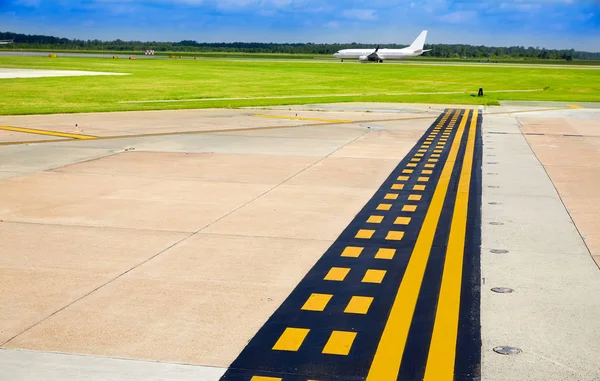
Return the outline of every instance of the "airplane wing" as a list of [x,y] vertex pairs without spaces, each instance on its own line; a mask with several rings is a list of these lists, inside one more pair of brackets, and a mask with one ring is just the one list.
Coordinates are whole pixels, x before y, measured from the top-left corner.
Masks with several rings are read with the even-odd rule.
[[380,47],[378,46],[373,53],[372,53],[367,57],[371,60],[379,60],[379,57],[377,53]]

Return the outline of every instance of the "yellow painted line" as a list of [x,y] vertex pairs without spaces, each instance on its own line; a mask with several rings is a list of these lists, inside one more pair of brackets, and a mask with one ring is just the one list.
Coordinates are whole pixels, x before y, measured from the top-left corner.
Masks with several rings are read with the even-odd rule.
[[6,126],[0,126],[0,130],[12,131],[17,132],[28,133],[32,134],[45,135],[78,139],[85,140],[94,139],[98,138],[96,136],[66,133],[53,131],[44,130],[27,128]]
[[255,114],[254,116],[263,118],[278,119],[298,120],[309,121],[319,121],[329,123],[351,123],[354,121],[348,120],[327,119],[321,118],[301,117],[291,116],[273,115],[259,114]]
[[424,381],[452,381],[454,378],[455,360],[460,308],[460,298],[468,211],[468,207],[474,152],[478,111],[475,110],[472,117],[464,159],[460,177],[447,248],[443,273],[432,338],[427,361]]
[[322,352],[324,354],[343,355],[347,355],[350,351],[352,345],[357,333],[355,332],[337,331],[333,331]]
[[366,379],[368,381],[396,381],[404,352],[406,343],[431,250],[433,241],[448,189],[452,172],[456,162],[461,140],[465,129],[466,119],[470,111],[466,110],[458,130],[440,177],[421,229],[397,294],[395,298],[387,321]]
[[310,330],[302,328],[286,328],[272,349],[280,351],[298,351],[302,343]]
[[404,205],[402,209],[403,212],[415,212],[417,208],[417,206],[416,205]]
[[402,240],[404,236],[404,232],[400,231],[389,231],[385,239],[391,241],[398,241]]
[[395,225],[407,225],[410,223],[411,219],[411,217],[397,217],[395,221],[394,222]]
[[373,215],[368,218],[367,223],[370,223],[379,224],[383,221],[384,217],[382,216]]
[[313,293],[301,308],[302,310],[315,311],[323,311],[333,296],[333,295],[329,294],[325,294]]
[[375,230],[366,229],[362,229],[358,231],[355,237],[355,238],[360,239],[371,239],[375,232]]
[[573,109],[580,109],[584,107],[579,105],[573,104],[569,104],[568,106]]
[[373,297],[357,296],[353,296],[344,311],[344,313],[359,314],[367,314],[368,311],[373,300]]
[[271,377],[257,376],[253,376],[251,380],[252,381],[282,381],[282,378]]

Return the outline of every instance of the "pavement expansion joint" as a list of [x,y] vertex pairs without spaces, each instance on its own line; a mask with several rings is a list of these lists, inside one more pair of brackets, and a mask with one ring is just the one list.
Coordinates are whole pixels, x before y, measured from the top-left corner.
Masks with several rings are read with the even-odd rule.
[[462,380],[477,374],[480,368],[479,279],[481,180],[481,114],[478,110],[448,109],[442,113],[361,210],[243,350],[220,380],[225,381],[364,379],[368,381],[405,380]]

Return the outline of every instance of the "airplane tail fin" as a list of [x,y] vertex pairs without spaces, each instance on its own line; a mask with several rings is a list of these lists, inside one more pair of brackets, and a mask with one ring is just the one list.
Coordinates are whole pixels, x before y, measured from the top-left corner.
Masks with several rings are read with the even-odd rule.
[[423,49],[427,35],[427,30],[423,30],[420,34],[408,48],[414,50],[423,50]]

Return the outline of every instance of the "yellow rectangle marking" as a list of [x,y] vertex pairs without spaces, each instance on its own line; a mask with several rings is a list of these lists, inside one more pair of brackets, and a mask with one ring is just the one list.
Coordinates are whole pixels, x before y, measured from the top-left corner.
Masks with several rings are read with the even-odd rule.
[[426,187],[425,185],[415,185],[413,188],[413,190],[419,191],[423,191],[427,188]]
[[404,205],[402,209],[403,212],[412,212],[416,211],[417,207],[417,205]]
[[331,281],[343,281],[351,269],[349,268],[332,267],[324,278],[324,280]]
[[367,223],[372,223],[379,224],[383,221],[384,217],[382,216],[373,215],[368,218]]
[[404,232],[400,231],[389,231],[385,239],[388,240],[394,241],[398,241],[402,240],[404,236]]
[[422,153],[426,153],[428,151],[425,149],[420,149],[416,152]]
[[360,314],[367,314],[369,308],[373,301],[373,297],[357,296],[353,296],[344,311],[345,313]]
[[411,169],[404,169],[402,172],[402,173],[407,174],[411,174],[415,171]]
[[384,259],[389,260],[393,259],[394,256],[396,252],[396,249],[382,248],[380,248],[377,252],[375,256],[375,259]]
[[410,217],[397,217],[395,221],[394,222],[395,225],[407,225],[410,223],[411,219]]
[[414,195],[409,195],[408,200],[411,201],[419,201],[423,198],[422,197],[421,195],[416,195],[416,194]]
[[435,164],[425,164],[424,167],[427,168],[435,168]]
[[436,163],[440,160],[439,159],[431,158],[427,160],[429,161],[427,162],[432,163]]
[[344,249],[344,250],[341,255],[343,257],[350,257],[355,258],[359,257],[364,249],[363,247],[349,246]]
[[428,177],[418,177],[418,180],[416,181],[421,182],[428,182],[430,178]]
[[422,170],[421,173],[424,174],[430,175],[434,172],[431,170]]
[[439,158],[440,156],[440,154],[431,154],[430,156],[433,158]]
[[325,294],[313,293],[304,304],[301,308],[302,310],[315,311],[323,311],[333,295],[329,294]]
[[404,189],[404,184],[393,184],[391,188],[391,189],[396,190],[400,190]]
[[569,104],[568,106],[573,109],[578,109],[583,108],[582,106],[574,104]]
[[399,195],[397,194],[389,193],[384,196],[384,199],[389,200],[395,200],[397,199]]
[[96,136],[77,134],[65,133],[61,132],[44,130],[27,128],[7,126],[0,126],[0,130],[2,130],[18,132],[34,134],[53,136],[84,140],[96,139]]
[[417,167],[417,164],[415,163],[408,163],[406,166],[406,167],[413,168]]
[[441,153],[444,151],[440,149],[438,151],[437,149],[432,152],[437,153]]
[[419,162],[422,160],[419,158],[413,158],[409,161],[414,162]]
[[381,283],[386,273],[386,270],[385,270],[368,269],[365,274],[362,280],[363,283]]
[[250,381],[282,381],[282,378],[271,377],[257,376],[253,376]]
[[451,176],[455,165],[467,118],[469,111],[466,111],[458,130],[436,188],[402,280],[392,306],[372,363],[365,381],[396,381],[404,352],[407,339],[431,250],[437,227],[448,189]]
[[376,209],[380,211],[389,211],[391,209],[392,205],[390,204],[379,204]]
[[424,155],[425,154],[418,153],[414,155],[414,156],[418,158],[422,158]]
[[337,331],[333,331],[326,344],[322,352],[323,354],[344,355],[348,355],[351,349],[352,345],[357,333],[355,332]]
[[302,343],[306,337],[310,330],[302,328],[286,328],[285,330],[273,347],[272,350],[285,351],[298,351]]
[[409,180],[409,176],[398,176],[397,179],[399,181],[407,181]]
[[375,232],[375,230],[361,229],[360,229],[355,236],[355,238],[360,239],[371,239]]
[[450,230],[437,308],[431,342],[425,372],[424,381],[454,381],[454,373],[460,306],[460,299],[462,280],[462,273],[464,256],[470,186],[473,163],[478,111],[474,109],[462,167]]

